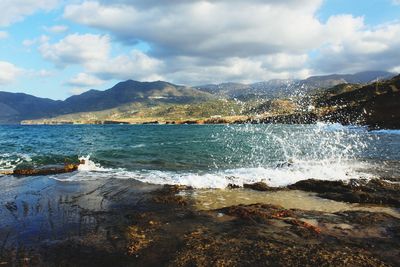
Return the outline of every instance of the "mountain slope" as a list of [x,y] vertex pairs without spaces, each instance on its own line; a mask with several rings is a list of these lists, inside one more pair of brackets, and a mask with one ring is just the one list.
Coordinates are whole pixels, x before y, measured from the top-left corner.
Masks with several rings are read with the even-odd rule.
[[55,101],[50,99],[40,98],[25,94],[21,93],[16,93],[0,92],[0,123],[15,123],[20,121],[24,119],[33,119],[37,118],[53,116],[58,113],[61,101]]
[[379,80],[390,79],[396,75],[392,73],[383,71],[366,71],[353,74],[337,74],[318,76],[313,76],[303,80],[283,79],[278,79],[250,84],[230,83],[214,84],[195,86],[196,89],[226,97],[234,98],[243,97],[249,95],[256,95],[268,98],[279,98],[300,95],[310,92],[315,89],[326,89],[341,84],[345,84],[349,83],[354,84],[367,84]]
[[117,84],[113,87],[105,91],[91,90],[80,95],[70,97],[63,101],[56,101],[48,99],[39,98],[25,94],[0,92],[0,123],[16,123],[25,120],[54,117],[60,115],[82,112],[99,111],[114,108],[131,103],[153,103],[153,105],[160,103],[192,103],[216,98],[213,95],[188,87],[176,85],[162,81],[152,82],[141,82],[129,80]]
[[309,87],[320,88],[329,88],[337,85],[346,83],[359,84],[367,84],[379,80],[389,79],[395,76],[395,74],[389,72],[381,71],[364,71],[366,72],[361,72],[354,74],[336,74],[320,76],[313,76],[306,79],[302,81],[302,85],[303,84]]
[[91,90],[80,95],[70,97],[63,102],[63,109],[68,111],[68,113],[92,111],[98,111],[112,108],[129,103],[136,102],[142,102],[151,100],[166,103],[188,103],[205,100],[213,98],[209,93],[204,92],[188,87],[175,85],[170,83],[161,81],[151,82],[141,82],[130,80],[118,83],[113,87],[105,91]]
[[389,80],[375,82],[361,87],[357,85],[350,85],[346,88],[336,88],[336,90],[330,90],[329,94],[321,96],[316,102],[316,107],[334,107],[324,116],[330,120],[345,123],[359,123],[369,125],[373,127],[384,128],[400,128],[400,75]]

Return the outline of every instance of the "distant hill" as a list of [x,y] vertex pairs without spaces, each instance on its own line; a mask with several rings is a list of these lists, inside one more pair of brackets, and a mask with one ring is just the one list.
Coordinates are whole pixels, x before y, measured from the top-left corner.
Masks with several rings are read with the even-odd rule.
[[388,80],[374,82],[364,86],[354,85],[337,86],[328,90],[327,92],[316,99],[316,108],[328,108],[325,117],[327,120],[344,123],[358,123],[380,128],[400,128],[400,74]]
[[105,91],[91,90],[80,95],[70,97],[63,102],[63,109],[69,113],[91,111],[98,111],[117,107],[125,104],[132,103],[150,101],[156,101],[162,103],[190,103],[198,101],[207,100],[213,98],[211,94],[188,87],[175,85],[170,83],[161,81],[151,82],[137,82],[139,81],[128,80],[117,84],[113,87]]
[[0,123],[17,123],[23,120],[35,119],[52,117],[60,115],[82,112],[97,111],[114,108],[120,106],[130,103],[194,103],[216,98],[209,93],[201,91],[188,87],[175,85],[170,83],[161,81],[151,82],[141,82],[129,80],[117,84],[113,87],[105,91],[93,90],[88,91],[82,94],[70,97],[63,101],[57,101],[35,97],[26,94],[14,93],[0,92]]
[[[130,80],[119,83],[106,91],[90,90],[82,94],[70,97],[63,101],[57,101],[49,99],[35,97],[28,94],[0,92],[0,123],[18,123],[24,120],[30,120],[52,118],[62,118],[70,120],[77,118],[87,120],[125,118],[135,116],[144,117],[149,116],[169,118],[200,117],[223,115],[239,115],[257,112],[292,112],[296,107],[308,106],[315,97],[320,97],[320,102],[327,106],[339,105],[349,100],[359,103],[364,102],[365,90],[360,93],[354,93],[366,84],[375,81],[381,84],[394,75],[388,72],[374,71],[353,74],[314,76],[304,80],[273,80],[251,84],[225,83],[216,85],[212,84],[193,87],[182,86],[162,81],[150,82],[141,82]],[[271,101],[275,99],[283,101]]]
[[25,119],[32,119],[44,117],[48,117],[56,115],[59,111],[61,101],[55,101],[50,99],[40,98],[25,94],[21,93],[16,93],[0,92],[0,123],[4,124],[11,123],[15,123]]
[[282,79],[277,79],[268,81],[250,84],[234,83],[230,83],[212,84],[195,86],[196,89],[207,92],[217,95],[221,97],[234,98],[245,98],[250,95],[254,95],[261,96],[268,98],[277,98],[286,96],[296,88],[297,88],[298,80]]
[[367,84],[378,80],[382,80],[389,79],[396,75],[393,73],[382,71],[364,71],[366,72],[361,72],[354,74],[336,74],[320,76],[313,76],[306,79],[300,83],[309,87],[318,88],[329,88],[341,84],[349,83],[354,84]]
[[238,98],[242,98],[248,95],[254,95],[263,96],[267,98],[278,98],[294,96],[304,94],[316,89],[326,89],[341,84],[345,84],[349,83],[354,84],[367,84],[379,80],[390,79],[396,75],[393,73],[382,71],[366,71],[353,74],[337,74],[318,76],[313,76],[303,80],[282,79],[278,79],[250,84],[232,83],[212,84],[196,86],[194,87],[197,89],[224,97]]

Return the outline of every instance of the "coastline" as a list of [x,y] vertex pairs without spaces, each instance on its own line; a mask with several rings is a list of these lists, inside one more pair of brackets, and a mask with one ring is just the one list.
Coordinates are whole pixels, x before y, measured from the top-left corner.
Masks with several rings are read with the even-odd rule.
[[359,116],[347,115],[347,116],[327,114],[317,114],[312,112],[310,113],[301,113],[285,114],[265,116],[232,116],[212,118],[194,118],[176,119],[154,118],[124,119],[116,120],[73,121],[51,120],[53,119],[32,120],[22,121],[20,125],[111,125],[115,124],[134,125],[183,125],[187,124],[194,125],[209,125],[244,124],[314,124],[318,122],[327,123],[338,123],[344,125],[349,125],[366,126],[372,129],[400,129],[400,122],[399,122],[392,118],[378,121],[368,121],[368,119]]
[[[2,265],[74,265],[97,266],[101,265],[126,266],[173,266],[214,265],[218,266],[233,265],[283,265],[300,266],[320,264],[371,266],[395,266],[400,264],[399,249],[400,209],[400,177],[393,177],[391,182],[381,179],[348,183],[308,180],[283,188],[270,188],[264,184],[247,185],[241,189],[232,188],[208,190],[205,202],[199,198],[205,191],[182,186],[165,186],[142,183],[132,179],[127,180],[115,179],[73,182],[60,182],[44,176],[34,177],[20,178],[10,177],[0,179],[1,201],[0,237],[1,243],[0,257]],[[237,196],[241,191],[250,198],[256,193],[260,197],[272,194],[275,200],[281,196],[284,203],[288,203],[288,195],[295,195],[300,206],[296,208],[274,204],[254,198],[257,203],[231,203],[227,196],[233,194]],[[227,202],[218,207],[204,209],[206,202],[213,198],[225,198]],[[325,201],[325,206],[340,205],[338,210],[320,209],[312,206]],[[350,200],[354,203],[351,209],[342,205]],[[311,203],[309,207],[305,207],[305,203]]]

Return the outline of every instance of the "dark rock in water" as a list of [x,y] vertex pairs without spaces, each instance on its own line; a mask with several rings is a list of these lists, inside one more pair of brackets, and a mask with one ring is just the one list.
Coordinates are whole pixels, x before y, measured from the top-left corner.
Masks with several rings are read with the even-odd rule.
[[142,124],[159,124],[159,122],[157,121],[151,121],[147,122],[143,122]]
[[66,173],[67,173],[75,171],[78,169],[79,164],[66,164],[62,166],[47,166],[35,169],[17,169],[12,172],[13,175],[20,176],[27,176],[46,175]]
[[266,117],[259,120],[253,122],[253,121],[250,123],[273,123],[294,124],[309,124],[316,123],[318,120],[318,116],[311,112],[309,113],[298,113],[285,115],[281,115]]
[[229,183],[227,186],[227,188],[231,189],[235,189],[240,188],[240,186],[235,184]]
[[266,183],[262,182],[256,182],[258,183],[248,184],[244,184],[243,187],[246,188],[258,191],[273,191],[280,190],[277,188],[269,187]]
[[353,180],[348,183],[341,181],[324,181],[311,179],[309,180],[300,181],[292,185],[287,188],[319,193],[318,196],[339,201],[344,201],[354,203],[385,204],[397,207],[400,207],[400,184],[391,183],[378,179],[373,179],[369,181],[363,181]]
[[127,122],[119,121],[106,120],[102,122],[104,123],[102,124],[130,124]]
[[188,190],[192,190],[193,188],[188,186],[178,185],[165,185],[163,188],[154,192],[154,196],[152,199],[155,203],[160,204],[176,205],[181,206],[186,206],[189,204],[187,200],[183,197],[179,195],[176,195],[181,191]]
[[211,119],[207,119],[203,122],[206,124],[225,124],[229,123],[229,121],[223,118],[209,118]]
[[186,121],[182,121],[177,124],[199,124],[199,122],[195,120],[184,120]]
[[290,167],[293,165],[293,161],[292,160],[288,160],[288,161],[277,164],[276,168],[277,166],[277,168]]

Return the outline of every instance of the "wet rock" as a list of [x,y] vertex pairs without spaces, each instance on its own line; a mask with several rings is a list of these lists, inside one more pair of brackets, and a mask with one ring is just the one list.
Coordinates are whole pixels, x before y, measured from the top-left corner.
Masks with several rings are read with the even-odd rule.
[[291,217],[292,215],[291,211],[284,209],[281,206],[262,204],[255,204],[251,205],[243,205],[233,206],[221,209],[218,211],[225,214],[254,222],[265,222],[266,220],[287,217]]
[[256,182],[258,183],[248,184],[244,184],[243,187],[246,188],[258,191],[275,191],[279,190],[279,188],[269,187],[266,183],[262,182]]
[[138,252],[143,249],[149,246],[153,241],[152,239],[148,237],[144,231],[139,229],[138,227],[133,225],[128,227],[128,239],[129,237],[128,254],[131,255],[137,255]]
[[44,175],[48,175],[66,173],[77,171],[79,164],[66,164],[62,166],[47,166],[35,169],[17,169],[12,172],[13,175],[20,176],[29,176]]
[[159,124],[159,122],[157,121],[150,121],[146,122],[141,123],[143,124]]
[[186,121],[181,121],[176,124],[199,124],[199,121],[195,120],[184,120]]
[[[65,201],[66,190],[58,183],[37,192],[37,198],[42,199],[46,208],[48,201],[59,203],[52,209],[43,208],[36,218],[32,210],[25,219],[23,215],[23,205],[21,200],[32,201],[32,195],[21,194],[16,199],[19,209],[15,212],[7,212],[5,205],[0,205],[2,222],[7,222],[7,218],[12,222],[7,229],[0,229],[0,244],[6,244],[3,251],[0,246],[0,261],[15,266],[37,265],[42,266],[320,266],[400,266],[400,238],[399,234],[400,220],[387,214],[356,211],[332,213],[287,209],[274,205],[239,205],[211,211],[199,211],[191,204],[189,195],[184,192],[193,189],[189,187],[177,186],[152,187],[151,191],[131,188],[150,186],[136,181],[115,179],[108,182],[102,182],[95,186],[77,186],[70,197],[71,201]],[[32,225],[32,222],[47,225],[54,225],[55,228],[43,227],[39,237],[26,236],[25,225]],[[6,194],[0,194],[1,203],[13,202],[13,198],[4,198]],[[344,186],[350,186],[354,189],[367,184],[367,181]],[[103,206],[86,204],[100,202],[107,201]],[[133,189],[120,194],[114,193],[123,189]],[[336,192],[341,192],[342,185],[338,184]],[[48,224],[42,218],[54,220]],[[182,199],[187,205],[179,204]],[[13,219],[19,212],[18,220]],[[37,179],[27,179],[34,183]],[[29,258],[29,263],[21,261]]]
[[235,184],[231,184],[231,183],[227,185],[227,188],[230,189],[235,189],[240,188],[240,186]]
[[13,201],[11,202],[7,202],[5,205],[6,209],[10,211],[11,212],[17,211],[18,208],[16,203]]
[[188,205],[188,202],[181,196],[161,195],[160,196],[156,196],[152,199],[155,203],[170,204],[174,204],[182,206],[184,206]]
[[154,197],[152,199],[155,203],[162,204],[174,204],[180,206],[187,206],[188,202],[183,196],[177,195],[180,191],[188,190],[192,190],[192,188],[187,186],[179,185],[165,185],[162,189],[158,190],[154,193]]
[[316,123],[318,120],[318,116],[314,113],[311,112],[307,113],[297,113],[284,115],[280,115],[265,117],[261,119],[257,120],[253,120],[250,122],[256,124],[261,123],[274,123],[295,124],[307,124]]
[[383,204],[400,207],[400,184],[392,183],[377,179],[373,179],[369,181],[364,180],[351,180],[350,182],[346,183],[342,181],[324,181],[311,179],[309,180],[300,181],[287,188],[319,193],[318,196],[321,197],[341,201],[356,203]]
[[207,119],[203,122],[206,124],[226,124],[230,122],[227,119],[223,118],[210,118],[208,119]]
[[[245,232],[241,228],[238,232],[236,236],[231,233],[223,234],[217,234],[209,229],[201,228],[185,236],[185,243],[170,266],[387,266],[384,262],[364,250],[359,248],[337,247],[321,244],[305,244],[297,239],[293,240],[288,239],[280,241],[273,238],[258,237],[253,239],[244,237]],[[249,232],[246,234],[255,234]]]

